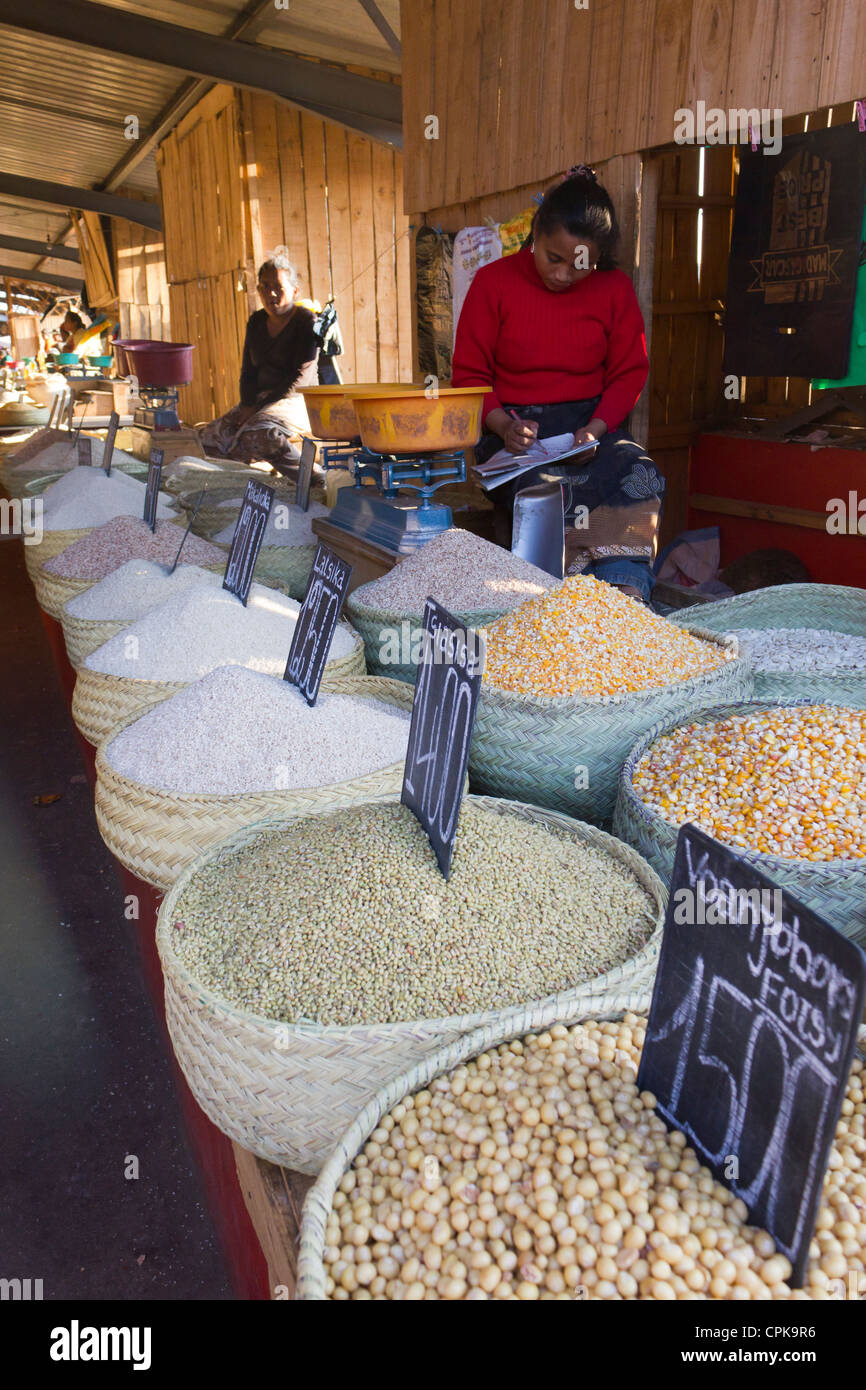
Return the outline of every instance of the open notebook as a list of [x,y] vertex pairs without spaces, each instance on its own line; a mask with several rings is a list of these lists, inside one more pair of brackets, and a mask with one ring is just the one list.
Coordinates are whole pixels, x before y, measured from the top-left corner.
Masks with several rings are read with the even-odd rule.
[[514,454],[503,448],[482,464],[475,464],[474,471],[483,488],[489,491],[539,466],[554,464],[566,459],[584,454],[591,454],[597,447],[596,441],[574,446],[572,433],[537,440],[524,454]]

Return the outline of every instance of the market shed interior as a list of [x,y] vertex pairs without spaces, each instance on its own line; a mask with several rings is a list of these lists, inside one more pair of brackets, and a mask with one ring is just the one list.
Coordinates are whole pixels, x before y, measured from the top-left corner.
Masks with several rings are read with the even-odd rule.
[[[617,571],[611,615],[593,595],[579,615],[613,651],[645,654],[612,693],[595,667],[575,675],[525,656],[520,619],[489,652],[486,676],[463,672],[474,722],[467,737],[467,826],[498,797],[527,807],[532,834],[580,822],[580,852],[610,853],[645,896],[646,935],[598,967],[598,1020],[648,1014],[676,841],[645,812],[638,791],[651,727],[673,741],[688,719],[766,717],[773,739],[788,736],[758,701],[804,698],[843,709],[805,807],[780,817],[778,838],[694,795],[712,835],[770,877],[790,860],[810,862],[780,881],[845,937],[840,951],[866,943],[866,806],[832,812],[854,774],[866,686],[858,646],[866,632],[866,9],[855,0],[444,0],[202,1],[0,0],[0,480],[5,491],[3,541],[6,765],[2,810],[10,897],[0,942],[5,978],[36,990],[48,1035],[75,1036],[79,1066],[53,1076],[47,1055],[28,1071],[26,1020],[10,1003],[14,1056],[6,1075],[13,1117],[40,1114],[60,1087],[93,1121],[73,1128],[77,1181],[55,1172],[58,1223],[70,1201],[85,1273],[77,1285],[20,1220],[12,1262],[43,1261],[46,1297],[278,1299],[301,1296],[354,1296],[365,1281],[297,1243],[303,1202],[339,1136],[378,1088],[426,1058],[433,1036],[393,1039],[390,1016],[355,1052],[333,1035],[368,1018],[335,1009],[313,1044],[292,1036],[310,1098],[280,1092],[286,1058],[264,1028],[239,1036],[203,1017],[172,930],[190,911],[186,875],[221,840],[247,866],[249,826],[264,816],[339,815],[350,807],[400,801],[403,766],[366,764],[309,788],[274,754],[271,785],[151,787],[130,768],[148,740],[176,737],[171,719],[134,739],[135,722],[178,700],[176,722],[206,716],[194,689],[232,670],[233,717],[287,666],[298,607],[317,587],[316,547],[327,546],[339,624],[305,691],[379,702],[381,748],[412,710],[424,616],[421,587],[470,627],[489,629],[518,608],[488,597],[511,586],[554,625],[545,592],[582,567],[565,535],[558,571],[515,543],[501,552],[503,507],[483,470],[480,383],[462,369],[456,324],[475,277],[530,251],[534,214],[567,172],[587,165],[617,209],[619,264],[645,322],[648,381],[624,421],[644,476],[665,478],[645,595]],[[242,421],[224,451],[210,430],[242,404],[251,317],[265,304],[259,268],[292,266],[296,303],[318,331],[318,388],[304,397],[305,427],[266,421],[291,467],[241,447]],[[89,1189],[143,1144],[123,1097],[138,1075],[162,1124],[148,1206],[123,1197],[105,1242]],[[143,643],[127,676],[121,644],[150,611],[117,582],[128,616],[97,605],[125,559],[140,561],[167,603],[176,667]],[[723,645],[730,628],[832,633],[837,668],[748,667]],[[243,620],[225,606],[202,627],[195,604],[217,594],[252,623],[293,623],[277,666],[234,654],[190,674],[206,639],[227,652]],[[0,1149],[0,1192],[32,1212],[45,1183],[22,1124],[11,1124]],[[673,689],[653,719],[629,713],[584,736],[549,707]],[[70,477],[73,456],[103,474],[92,520]],[[29,986],[24,937],[35,924],[51,969]],[[505,1013],[508,994],[470,1006],[460,985],[460,1019]],[[316,1185],[309,1229],[334,1231],[337,1218]],[[724,731],[712,748],[733,788],[741,771]],[[258,515],[249,480],[259,487],[263,540],[248,541],[240,515]],[[523,1033],[559,1021],[521,998]],[[123,732],[133,763],[113,768],[106,749]],[[806,713],[795,726],[803,747],[825,746]],[[205,574],[185,598],[171,563]],[[434,1039],[461,1062],[457,1024]],[[441,910],[428,881],[416,917]],[[464,405],[478,426],[447,434]],[[862,857],[836,880],[820,865]],[[158,456],[150,517],[142,486]],[[83,1000],[117,998],[117,1019]],[[341,405],[352,427],[327,425]]]

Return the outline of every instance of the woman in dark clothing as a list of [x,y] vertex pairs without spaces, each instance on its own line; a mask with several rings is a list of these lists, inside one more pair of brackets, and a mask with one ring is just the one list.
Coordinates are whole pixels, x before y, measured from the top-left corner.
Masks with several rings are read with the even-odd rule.
[[557,465],[543,465],[490,493],[506,512],[509,536],[514,497],[525,488],[562,483],[567,527],[566,560],[568,573],[589,572],[635,597],[647,600],[653,587],[650,571],[665,483],[645,451],[620,426],[641,395],[648,373],[644,326],[632,283],[613,261],[619,232],[611,199],[587,166],[578,166],[547,194],[533,219],[532,245],[479,269],[467,294],[458,324],[453,361],[454,386],[493,384],[483,408],[484,433],[475,455],[482,462],[503,447],[518,456],[536,440],[567,434],[577,443],[597,442],[594,452]]
[[309,431],[305,406],[299,387],[317,384],[318,341],[314,332],[314,314],[297,300],[298,278],[284,247],[280,247],[258,270],[258,291],[264,307],[251,315],[247,324],[240,380],[240,403],[201,430],[201,440],[207,452],[245,462],[265,460],[281,473],[292,473],[300,459],[300,442]]

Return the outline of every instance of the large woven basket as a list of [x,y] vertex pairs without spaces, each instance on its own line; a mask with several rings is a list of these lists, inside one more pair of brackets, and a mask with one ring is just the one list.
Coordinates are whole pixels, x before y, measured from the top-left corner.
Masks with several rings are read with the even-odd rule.
[[41,565],[34,574],[33,581],[37,600],[41,608],[58,621],[62,621],[65,604],[71,599],[92,586],[93,581],[88,579],[72,579],[50,573]]
[[[349,594],[346,601],[346,615],[364,639],[368,669],[373,674],[388,676],[414,684],[417,674],[417,662],[411,659],[416,635],[423,631],[423,619],[369,606],[358,598],[358,591]],[[488,626],[504,615],[502,611],[476,611],[454,614],[466,627],[477,628]],[[390,661],[388,647],[395,648],[398,644],[400,660]]]
[[[229,795],[176,793],[134,782],[117,771],[109,762],[108,747],[117,734],[147,711],[139,709],[111,731],[99,746],[96,757],[95,815],[102,838],[115,857],[135,875],[165,892],[196,857],[243,827],[270,817],[316,814],[352,804],[400,799],[404,768],[403,760],[349,781],[317,787]],[[411,711],[413,692],[404,683],[367,677],[330,682],[329,692],[378,700]],[[291,740],[291,728],[287,726],[286,737]]]
[[[797,860],[736,847],[736,853],[746,862],[792,893],[859,945],[866,947],[866,859],[817,862]],[[657,738],[684,724],[704,724],[732,716],[787,706],[815,704],[810,700],[780,700],[724,705],[661,722],[645,732],[627,757],[621,771],[613,832],[635,847],[657,871],[666,884],[670,882],[679,827],[664,819],[640,799],[633,786],[635,766]]]
[[[719,633],[727,633],[740,628],[761,629],[784,628],[825,630],[866,637],[866,590],[860,588],[806,583],[776,586],[749,592],[702,607],[698,616],[687,611],[669,619],[676,624],[690,629],[697,626]],[[792,673],[753,672],[755,698],[777,699],[808,697],[814,700],[824,699],[845,703],[866,703],[866,667],[839,675],[818,672],[812,666]]]
[[[300,1301],[329,1301],[324,1257],[327,1225],[340,1182],[373,1132],[394,1107],[409,1096],[427,1088],[434,1080],[486,1052],[531,1033],[536,1034],[557,1024],[568,1026],[580,1022],[618,1020],[628,1013],[645,1013],[649,1005],[643,1000],[625,992],[619,1001],[612,1001],[607,1008],[591,1012],[585,1010],[562,1017],[551,1017],[530,1008],[512,1020],[505,1029],[482,1028],[432,1054],[384,1086],[354,1120],[341,1137],[307,1194],[303,1207],[299,1246],[298,1277],[295,1298]],[[860,1028],[857,1049],[860,1058],[866,1059],[866,1028]]]
[[62,607],[60,615],[67,652],[71,666],[76,670],[91,653],[129,625],[131,620],[83,619],[75,617],[68,612],[68,598]]
[[[455,1043],[465,1034],[483,1026],[495,1031],[520,1011],[515,1007],[463,1016],[348,1027],[281,1024],[238,1009],[196,981],[176,957],[172,943],[172,926],[183,891],[203,866],[250,843],[267,830],[288,827],[295,818],[249,826],[188,867],[165,898],[158,917],[157,940],[165,976],[166,1015],[174,1049],[189,1084],[203,1110],[223,1132],[260,1157],[305,1173],[316,1173],[347,1126],[382,1086],[444,1045]],[[565,828],[577,839],[602,849],[631,870],[657,905],[656,924],[646,945],[636,956],[596,979],[524,1008],[550,1021],[619,1005],[624,996],[647,1007],[659,949],[667,895],[655,873],[629,848],[592,827],[535,807],[475,797],[471,801],[500,813],[512,812],[532,822]]]
[[3,488],[7,495],[13,499],[17,498],[21,500],[37,497],[55,482],[66,474],[56,471],[42,473],[30,471],[24,473],[10,470],[3,478]]
[[258,578],[266,583],[276,581],[284,586],[288,594],[298,601],[303,601],[316,552],[316,545],[308,546],[263,546],[260,551],[256,571]]
[[[61,621],[69,662],[76,670],[90,654],[119,632],[130,626],[134,619],[90,619],[77,617],[70,612],[68,606],[69,600],[100,581],[86,580],[82,581],[65,581],[70,584],[80,583],[81,587],[69,593],[58,613],[52,614]],[[222,562],[202,567],[215,572],[222,571]],[[60,590],[50,596],[56,605]],[[39,575],[37,575],[37,597],[39,592]]]
[[[752,691],[751,665],[745,660],[730,660],[708,673],[661,688],[609,697],[532,697],[504,691],[482,682],[470,753],[470,775],[473,787],[482,792],[536,802],[597,823],[606,823],[613,814],[620,768],[638,736],[662,719],[683,719],[689,712],[719,703],[727,698],[748,699]],[[723,641],[713,633],[694,633],[721,647]]]
[[[95,746],[116,726],[142,707],[170,697],[191,682],[154,681],[116,676],[89,669],[85,664],[78,668],[72,703],[73,719],[84,738]],[[352,631],[353,649],[347,656],[327,663],[321,687],[326,692],[333,680],[365,675],[363,643],[358,635]]]
[[38,544],[29,544],[24,546],[24,554],[27,571],[32,583],[39,567],[73,543],[89,534],[93,527],[51,531],[44,529],[42,541]]
[[593,1003],[579,1000],[566,1001],[563,996],[538,1004],[527,1005],[436,1049],[381,1087],[340,1136],[305,1199],[302,1216],[296,1299],[302,1301],[328,1300],[324,1256],[327,1223],[340,1182],[375,1129],[399,1102],[430,1085],[434,1080],[490,1050],[529,1034],[538,1034],[556,1025],[569,1026],[578,1022],[621,1019],[625,1014],[646,1012],[650,998],[645,990],[624,988],[618,992],[613,990]]

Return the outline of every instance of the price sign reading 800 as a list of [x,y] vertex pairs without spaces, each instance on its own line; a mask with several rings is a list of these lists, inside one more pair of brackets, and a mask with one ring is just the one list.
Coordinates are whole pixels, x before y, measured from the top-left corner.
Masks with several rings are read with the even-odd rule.
[[425,640],[416,683],[401,801],[412,810],[428,835],[444,877],[449,875],[483,665],[481,638],[429,597],[425,606],[424,624]]
[[307,589],[297,622],[283,679],[297,686],[310,705],[315,704],[328,655],[347,591],[353,567],[322,545],[318,546]]
[[791,1283],[802,1284],[820,1195],[852,1060],[866,989],[866,963],[860,948],[740,858],[690,825],[680,831],[662,948],[638,1080],[639,1087],[656,1095],[660,1114],[687,1137],[704,1163],[747,1205],[750,1223],[765,1227],[792,1264]]
[[238,597],[246,605],[253,576],[274,496],[274,488],[251,480],[247,485],[243,504],[232,542],[223,582],[223,587]]

